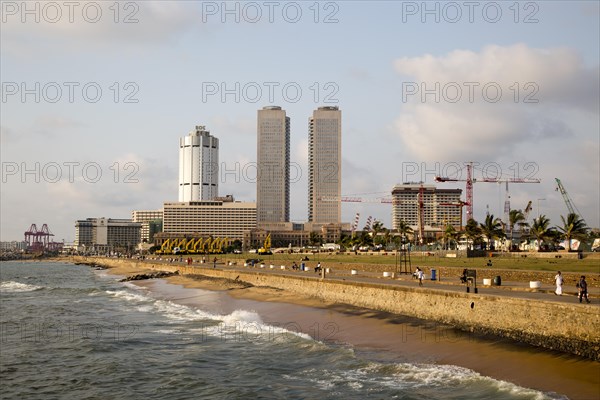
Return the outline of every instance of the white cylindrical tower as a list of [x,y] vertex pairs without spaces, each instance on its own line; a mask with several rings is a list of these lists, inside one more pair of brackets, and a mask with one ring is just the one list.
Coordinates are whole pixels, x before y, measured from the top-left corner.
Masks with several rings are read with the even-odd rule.
[[218,196],[218,139],[210,134],[203,126],[196,126],[194,131],[190,132],[188,136],[180,137],[179,154],[179,202],[185,202],[208,200],[212,200]]

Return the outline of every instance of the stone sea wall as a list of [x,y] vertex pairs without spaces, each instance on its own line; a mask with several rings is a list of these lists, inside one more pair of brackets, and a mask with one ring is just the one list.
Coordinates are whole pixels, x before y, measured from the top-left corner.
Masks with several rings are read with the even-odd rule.
[[600,314],[597,307],[578,304],[571,304],[471,293],[446,291],[438,289],[393,286],[381,284],[361,283],[338,280],[322,280],[300,276],[285,276],[251,270],[242,272],[238,271],[146,263],[138,263],[134,260],[112,259],[92,260],[97,263],[109,266],[127,265],[166,271],[177,271],[181,274],[199,274],[248,282],[256,286],[268,286],[324,300],[414,317],[451,325],[466,331],[495,335],[550,349],[574,354],[600,361]]

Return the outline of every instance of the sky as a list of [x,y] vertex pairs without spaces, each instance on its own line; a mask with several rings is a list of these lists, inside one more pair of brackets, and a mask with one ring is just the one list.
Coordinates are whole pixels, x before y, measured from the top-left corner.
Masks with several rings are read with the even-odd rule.
[[[342,195],[365,198],[364,203],[342,203],[343,220],[350,223],[359,212],[362,227],[369,215],[391,228],[391,205],[373,200],[390,196],[393,186],[406,181],[433,184],[436,174],[465,180],[467,162],[474,162],[474,178],[539,179],[540,183],[509,184],[510,208],[523,209],[532,201],[531,218],[543,213],[557,226],[568,211],[554,179],[559,178],[580,214],[590,227],[600,227],[600,43],[600,7],[598,2],[548,1],[527,2],[283,1],[232,2],[161,1],[38,2],[1,1],[1,149],[0,240],[20,240],[31,224],[47,224],[57,241],[73,241],[75,220],[91,217],[130,218],[132,210],[160,209],[165,201],[178,201],[178,139],[202,124],[220,140],[220,195],[233,194],[238,201],[256,201],[256,110],[269,105],[280,105],[291,119],[291,220],[301,222],[307,219],[308,119],[316,107],[336,105],[342,110]],[[478,182],[474,184],[474,218],[482,222],[487,212],[502,217],[506,193],[504,184]],[[437,186],[465,189],[465,182],[447,182]]]

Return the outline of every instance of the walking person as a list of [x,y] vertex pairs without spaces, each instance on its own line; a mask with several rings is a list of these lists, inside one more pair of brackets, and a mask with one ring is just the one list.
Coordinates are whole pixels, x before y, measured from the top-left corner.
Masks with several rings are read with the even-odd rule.
[[588,298],[587,281],[586,283],[585,276],[582,275],[577,285],[579,289],[579,293],[578,298],[579,298],[579,302],[582,303],[582,301],[585,297],[586,302],[590,304],[590,300]]
[[417,277],[419,281],[419,286],[423,286],[422,279],[423,281],[424,274],[423,270],[422,270],[419,268],[417,268]]
[[561,296],[562,295],[563,277],[560,270],[558,272],[554,279],[555,279],[556,286],[555,295]]
[[217,259],[218,258],[214,257],[213,262],[213,268],[216,268]]

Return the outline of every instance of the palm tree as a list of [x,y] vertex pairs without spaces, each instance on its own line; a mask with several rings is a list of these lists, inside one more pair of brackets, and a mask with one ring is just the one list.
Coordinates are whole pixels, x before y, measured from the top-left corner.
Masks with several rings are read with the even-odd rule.
[[512,248],[512,243],[514,239],[514,232],[516,226],[521,232],[524,228],[529,226],[522,211],[520,210],[510,210],[509,215],[509,226],[511,246]]
[[386,243],[386,237],[383,235],[379,235],[380,232],[384,232],[384,234],[387,230],[382,222],[378,220],[375,220],[372,225],[372,231],[373,243],[377,245],[382,245]]
[[488,242],[489,249],[491,250],[494,239],[503,238],[505,234],[502,228],[502,223],[499,218],[494,218],[493,214],[487,215],[484,223],[480,223],[480,228],[483,235],[487,238]]
[[400,221],[397,227],[397,231],[400,235],[401,239],[403,237],[407,237],[408,239],[408,236],[413,234],[413,230],[410,226],[405,220],[400,220]]
[[447,225],[444,232],[443,236],[444,244],[447,250],[452,240],[456,240],[458,233],[452,225]]
[[376,234],[379,232],[383,231],[385,228],[383,222],[379,221],[380,220],[375,220],[372,225],[372,231]]
[[534,217],[533,223],[530,230],[530,235],[536,238],[538,242],[538,251],[540,250],[544,241],[548,239],[552,238],[554,230],[549,227],[550,221],[545,215],[540,215],[536,220]]
[[474,243],[480,238],[481,234],[481,230],[478,223],[473,219],[472,218],[468,220],[463,233],[464,235],[467,239],[467,246],[468,248],[468,244],[469,238],[473,244]]
[[563,215],[561,218],[563,223],[563,227],[559,226],[558,229],[561,233],[561,236],[567,241],[568,247],[568,251],[571,251],[571,239],[584,239],[587,237],[589,229],[586,224],[584,220],[580,218],[577,214],[573,213],[568,213],[566,220]]

